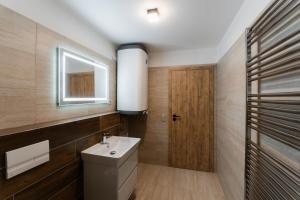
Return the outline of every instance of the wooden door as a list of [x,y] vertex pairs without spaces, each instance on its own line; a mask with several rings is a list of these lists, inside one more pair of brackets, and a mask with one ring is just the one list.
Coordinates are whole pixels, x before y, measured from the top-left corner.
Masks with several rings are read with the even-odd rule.
[[208,171],[213,171],[213,67],[194,67],[190,68],[171,69],[170,74],[169,93],[170,117],[169,156],[170,166],[181,168]]

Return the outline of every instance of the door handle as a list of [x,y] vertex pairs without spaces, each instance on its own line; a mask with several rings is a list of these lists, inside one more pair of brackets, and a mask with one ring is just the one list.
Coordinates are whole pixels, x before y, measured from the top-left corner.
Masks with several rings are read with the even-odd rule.
[[177,121],[176,120],[181,118],[182,117],[175,114],[173,114],[172,119],[173,117],[173,121]]

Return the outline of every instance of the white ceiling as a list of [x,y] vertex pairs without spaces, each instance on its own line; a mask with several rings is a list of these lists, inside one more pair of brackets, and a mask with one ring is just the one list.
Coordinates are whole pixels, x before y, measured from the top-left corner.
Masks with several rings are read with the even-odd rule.
[[[117,44],[137,42],[145,43],[151,52],[167,51],[171,51],[187,49],[210,48],[216,47],[244,1],[245,0],[87,0],[61,0],[62,5],[69,9],[107,37]],[[156,23],[151,23],[147,21],[146,14],[146,8],[158,7],[160,14],[160,20]]]

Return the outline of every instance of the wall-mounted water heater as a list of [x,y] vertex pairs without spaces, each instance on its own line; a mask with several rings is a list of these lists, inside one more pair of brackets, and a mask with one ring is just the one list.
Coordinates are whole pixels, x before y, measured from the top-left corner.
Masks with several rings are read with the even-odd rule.
[[126,44],[120,46],[117,51],[117,109],[120,113],[125,114],[139,114],[147,112],[148,106],[148,56],[146,48],[141,44]]

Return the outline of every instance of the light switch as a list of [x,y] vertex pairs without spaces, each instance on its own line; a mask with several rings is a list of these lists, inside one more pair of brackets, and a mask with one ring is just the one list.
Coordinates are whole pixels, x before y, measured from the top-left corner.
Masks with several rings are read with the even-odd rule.
[[167,121],[167,117],[165,113],[162,113],[161,116],[161,122],[166,123]]
[[48,140],[41,142],[27,146],[10,151],[6,152],[6,178],[8,179],[13,177],[26,171],[44,163],[49,161],[49,140]]

